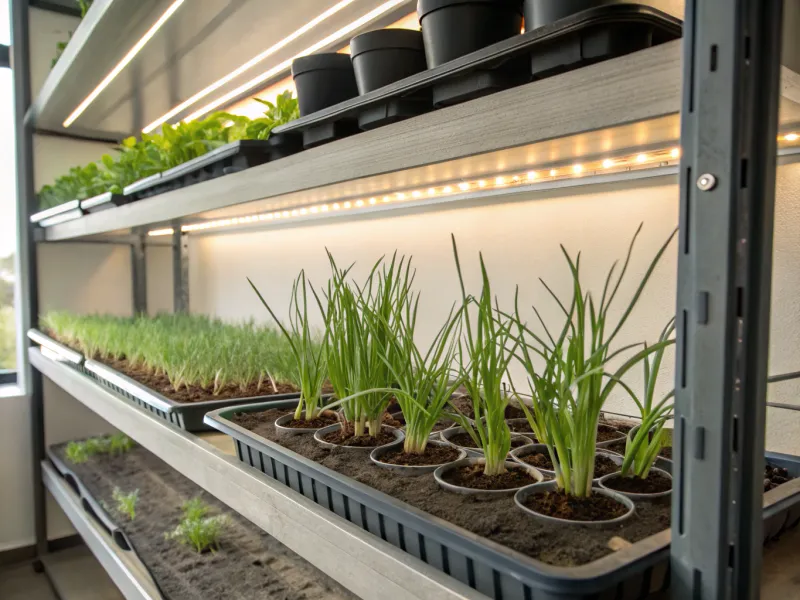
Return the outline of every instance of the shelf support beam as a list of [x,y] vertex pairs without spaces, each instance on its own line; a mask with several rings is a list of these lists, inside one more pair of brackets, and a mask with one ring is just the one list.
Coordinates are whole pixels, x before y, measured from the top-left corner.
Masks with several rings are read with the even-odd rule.
[[782,0],[687,0],[684,33],[681,192],[678,277],[675,447],[680,450],[675,462],[672,525],[672,598],[684,600],[742,600],[759,598],[762,548],[762,509],[772,241],[774,217]]
[[147,315],[147,298],[146,253],[145,243],[146,233],[141,233],[135,235],[130,247],[131,257],[132,287],[132,301],[134,315],[142,314]]
[[173,260],[173,309],[175,313],[189,313],[189,242],[188,235],[181,232],[181,226],[179,222],[175,222],[173,226],[174,232],[172,238]]

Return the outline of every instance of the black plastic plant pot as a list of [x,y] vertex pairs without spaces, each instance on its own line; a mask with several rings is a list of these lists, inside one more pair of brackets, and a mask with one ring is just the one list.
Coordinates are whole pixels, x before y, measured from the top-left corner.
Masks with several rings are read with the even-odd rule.
[[419,0],[417,10],[421,25],[428,68],[433,68],[452,60],[521,33],[523,13],[523,0]]
[[605,5],[610,4],[609,0],[524,0],[524,13],[525,31],[530,31],[550,24],[579,12]]
[[382,29],[363,33],[353,38],[350,44],[351,58],[359,94],[362,95],[423,71],[427,68],[422,34],[418,31],[403,29]]
[[352,63],[349,55],[338,53],[321,53],[301,57],[294,60],[291,69],[297,92],[300,116],[305,116],[333,105],[350,99],[359,95]]

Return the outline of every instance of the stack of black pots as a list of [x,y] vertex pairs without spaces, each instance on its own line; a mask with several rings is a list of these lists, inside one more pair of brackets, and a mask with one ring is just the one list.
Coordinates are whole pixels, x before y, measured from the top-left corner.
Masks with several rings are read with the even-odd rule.
[[367,32],[354,37],[351,42],[351,54],[323,53],[298,58],[291,65],[297,91],[301,116],[305,116],[440,65],[521,33],[524,18],[526,32],[541,27],[577,12],[615,1],[611,0],[418,0],[417,10],[422,32],[402,29],[384,29]]

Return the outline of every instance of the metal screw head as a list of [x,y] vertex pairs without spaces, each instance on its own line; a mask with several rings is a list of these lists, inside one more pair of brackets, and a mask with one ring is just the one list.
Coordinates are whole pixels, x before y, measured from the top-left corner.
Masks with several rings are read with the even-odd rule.
[[707,173],[700,176],[697,181],[697,187],[702,191],[709,191],[713,189],[716,185],[717,181],[715,176],[711,174]]

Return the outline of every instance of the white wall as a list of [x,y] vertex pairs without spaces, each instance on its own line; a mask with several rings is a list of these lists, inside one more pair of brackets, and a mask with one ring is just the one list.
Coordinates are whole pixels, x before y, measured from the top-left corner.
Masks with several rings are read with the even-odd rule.
[[[428,342],[460,292],[448,234],[455,233],[469,290],[479,292],[478,252],[483,251],[494,291],[502,306],[511,307],[515,286],[519,285],[522,306],[536,305],[547,323],[558,323],[559,311],[537,280],[541,276],[558,294],[566,294],[571,281],[558,244],[563,244],[572,254],[582,251],[582,271],[586,286],[599,293],[610,264],[624,257],[629,242],[640,223],[645,223],[611,317],[617,318],[656,251],[677,224],[679,191],[674,179],[666,178],[644,185],[640,183],[588,188],[570,197],[532,198],[503,204],[437,209],[394,217],[387,215],[347,222],[330,220],[289,228],[193,238],[191,249],[191,310],[214,314],[227,319],[269,318],[245,280],[250,276],[270,303],[285,315],[291,282],[302,267],[314,284],[324,284],[329,274],[324,248],[328,247],[342,266],[357,261],[356,277],[361,277],[377,258],[395,250],[413,257],[417,270],[416,286],[422,293],[418,326],[423,344]],[[800,208],[796,201],[800,187],[800,163],[779,168],[775,244],[775,264],[770,373],[800,370],[800,276],[796,269],[800,247],[794,233],[800,226]],[[667,320],[674,314],[677,252],[675,241],[662,260],[618,340],[619,344],[654,340]],[[778,451],[800,453],[800,414],[770,408],[768,447]],[[797,403],[798,383],[788,382],[770,386],[770,399]],[[633,403],[617,392],[608,408],[635,415]],[[673,367],[671,354],[659,380],[664,391],[672,387]],[[638,370],[625,379],[637,390],[641,378]],[[519,368],[513,374],[515,382],[521,381]]]

